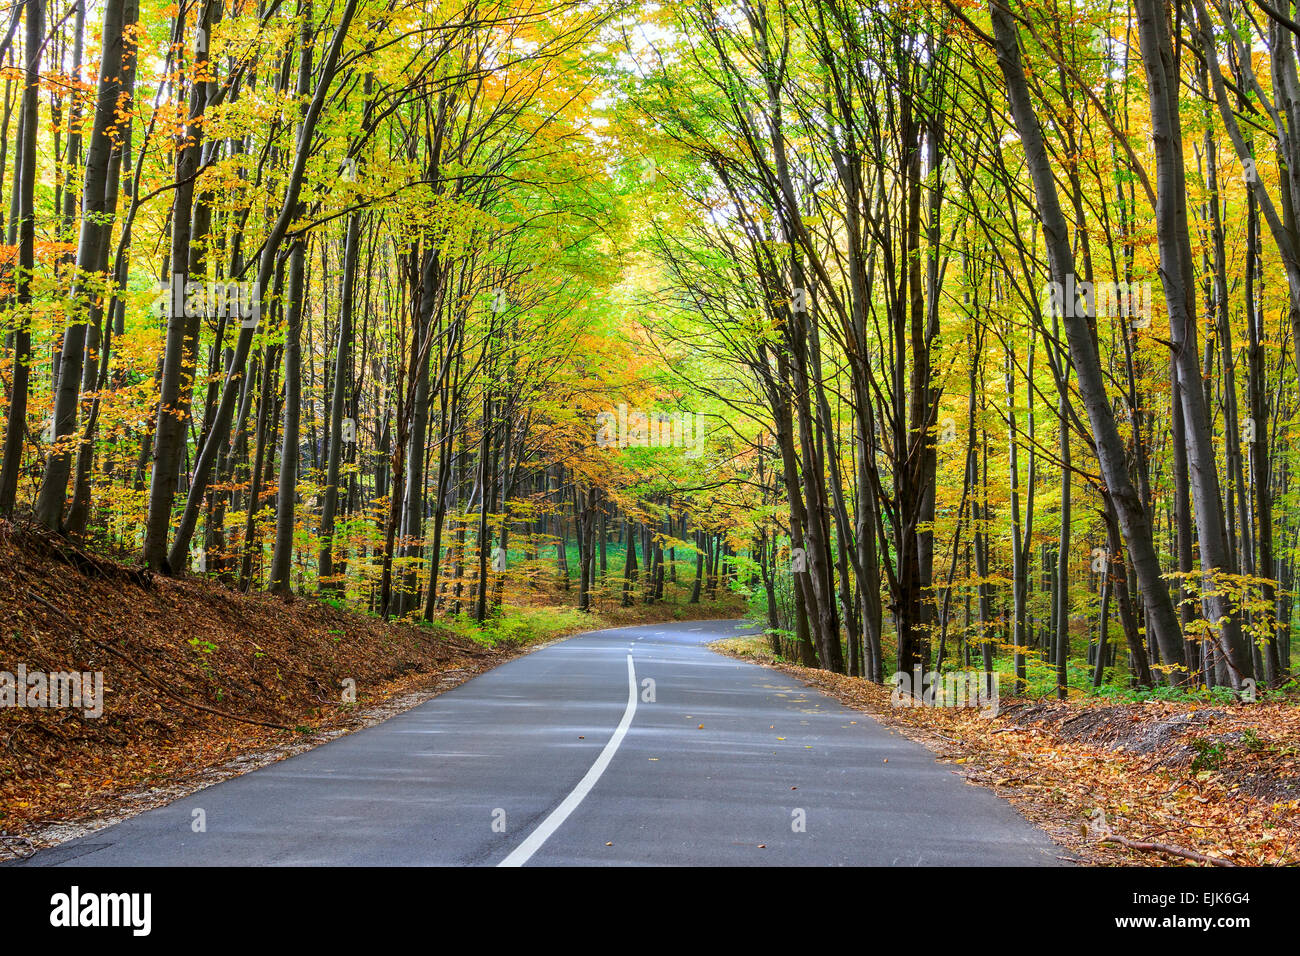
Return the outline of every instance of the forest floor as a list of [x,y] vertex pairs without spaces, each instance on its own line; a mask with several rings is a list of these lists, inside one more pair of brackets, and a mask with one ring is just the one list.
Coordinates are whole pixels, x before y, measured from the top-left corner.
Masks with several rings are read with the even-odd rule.
[[480,633],[463,621],[429,626],[387,622],[312,599],[241,594],[200,576],[176,579],[147,574],[128,562],[80,550],[47,533],[0,523],[0,672],[103,672],[102,717],[72,708],[0,706],[0,859],[21,856],[305,750],[410,708],[519,654],[583,630],[688,617],[737,617],[742,612],[733,596],[689,608],[677,588],[669,588],[664,602],[581,614],[564,605],[577,595],[531,587],[525,608],[509,618],[510,628]]
[[894,707],[892,687],[793,664],[775,658],[762,638],[735,638],[711,645],[721,652],[777,668],[928,746],[943,761],[949,762],[973,784],[989,787],[1044,829],[1078,861],[1096,865],[1300,865],[1300,701],[1214,704],[1152,700],[1136,703],[1081,699],[1064,702],[1001,697],[996,715],[982,717],[976,708]]

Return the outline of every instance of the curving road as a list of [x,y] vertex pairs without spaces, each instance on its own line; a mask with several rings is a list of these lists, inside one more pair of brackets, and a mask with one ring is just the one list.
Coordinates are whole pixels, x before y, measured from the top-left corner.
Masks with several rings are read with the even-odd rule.
[[[646,625],[587,633],[517,658],[401,715],[34,856],[26,866],[274,865],[1058,865],[1059,848],[994,794],[966,784],[921,746],[779,672],[714,654],[704,643],[739,633],[740,621]],[[207,829],[193,832],[200,816]]]

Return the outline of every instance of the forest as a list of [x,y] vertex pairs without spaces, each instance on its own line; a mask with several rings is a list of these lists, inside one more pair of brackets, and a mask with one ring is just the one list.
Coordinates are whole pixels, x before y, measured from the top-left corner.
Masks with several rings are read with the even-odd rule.
[[390,620],[487,622],[544,598],[581,610],[735,598],[783,659],[881,684],[896,672],[973,668],[1002,675],[1013,692],[1046,696],[1211,692],[1246,698],[1289,685],[1300,530],[1297,430],[1300,331],[1300,11],[1291,0],[898,0],[869,6],[846,0],[413,0],[14,0],[0,42],[0,378],[3,382],[0,516],[174,578],[201,576],[232,590],[316,599]]

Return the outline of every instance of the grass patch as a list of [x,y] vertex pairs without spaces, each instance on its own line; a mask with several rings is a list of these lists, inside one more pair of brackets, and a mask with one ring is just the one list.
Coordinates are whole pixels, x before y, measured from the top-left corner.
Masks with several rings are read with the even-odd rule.
[[472,617],[462,616],[440,622],[440,627],[451,629],[453,633],[487,647],[520,647],[600,627],[599,616],[581,612],[572,607],[537,606],[520,608],[508,608],[480,625]]
[[788,663],[784,657],[773,652],[767,638],[761,635],[751,635],[723,639],[711,642],[710,647],[733,656],[762,663]]

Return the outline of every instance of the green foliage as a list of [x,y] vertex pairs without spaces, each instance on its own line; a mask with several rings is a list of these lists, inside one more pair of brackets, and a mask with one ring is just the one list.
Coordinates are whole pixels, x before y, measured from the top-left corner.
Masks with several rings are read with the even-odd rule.
[[205,673],[212,674],[210,655],[217,650],[217,645],[209,641],[201,639],[196,636],[189,639],[187,643],[198,655],[198,665]]
[[1194,688],[1161,684],[1154,688],[1133,688],[1111,685],[1105,685],[1092,692],[1095,696],[1119,701],[1140,702],[1151,700],[1185,703],[1229,704],[1240,703],[1240,696],[1229,687],[1220,687],[1208,688],[1201,686]]
[[1194,738],[1189,743],[1196,752],[1191,764],[1192,773],[1199,773],[1205,771],[1212,771],[1220,766],[1227,755],[1227,749],[1222,742],[1209,740],[1201,738]]
[[571,607],[542,607],[538,608],[508,608],[479,626],[470,616],[462,615],[441,626],[448,626],[457,635],[488,647],[519,647],[590,628],[592,624],[592,617]]

